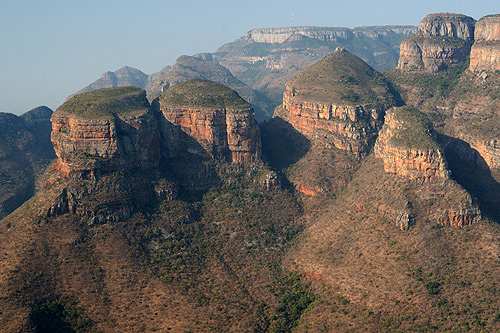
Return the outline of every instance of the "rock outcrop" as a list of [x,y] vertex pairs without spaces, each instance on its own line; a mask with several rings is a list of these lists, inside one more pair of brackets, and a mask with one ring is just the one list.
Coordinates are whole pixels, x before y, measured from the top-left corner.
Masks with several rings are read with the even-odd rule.
[[57,167],[66,178],[73,174],[83,178],[93,178],[99,173],[114,171],[121,171],[141,167],[157,166],[159,162],[159,133],[157,124],[144,90],[133,87],[120,87],[103,89],[77,95],[73,97],[58,108],[52,117],[52,141],[58,158]]
[[500,70],[500,14],[499,14],[482,17],[476,24],[474,43],[471,49],[470,58],[470,64],[469,69],[472,71],[481,71],[485,70],[490,71]]
[[19,116],[13,114],[0,112],[0,219],[13,211],[34,194],[38,184],[38,179],[48,165],[55,156],[50,140],[50,118],[52,114],[52,110],[45,106],[41,106]]
[[410,106],[389,109],[386,113],[384,126],[380,132],[375,147],[375,156],[384,159],[384,171],[396,174],[423,183],[438,179],[448,179],[450,175],[444,155],[438,144],[433,137],[434,133],[432,128],[432,124],[422,112]]
[[283,104],[275,110],[275,117],[279,117],[287,121],[297,130],[313,142],[322,146],[334,147],[351,152],[357,156],[361,156],[367,153],[376,136],[377,131],[383,122],[382,118],[385,110],[396,105],[396,101],[384,79],[361,59],[339,47],[335,52],[316,64],[308,68],[286,84],[286,90],[283,95]]
[[194,79],[176,85],[170,88],[157,99],[153,103],[160,121],[160,129],[164,156],[170,159],[175,158],[187,152],[202,156],[209,156],[217,160],[238,163],[246,163],[260,160],[261,150],[260,134],[252,106],[241,98],[235,91],[220,84],[206,80]]
[[474,26],[475,22],[473,18],[464,15],[456,14],[443,13],[441,14],[431,14],[426,16],[420,23],[417,32],[412,36],[405,39],[402,43],[400,49],[400,56],[398,64],[399,69],[406,72],[425,72],[436,73],[447,69],[451,66],[457,64],[466,59],[470,52],[471,46],[474,39]]

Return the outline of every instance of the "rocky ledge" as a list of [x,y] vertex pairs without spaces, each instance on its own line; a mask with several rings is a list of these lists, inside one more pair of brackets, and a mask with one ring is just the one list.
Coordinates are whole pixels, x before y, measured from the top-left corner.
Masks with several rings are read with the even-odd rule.
[[385,110],[397,104],[387,84],[381,76],[359,58],[341,48],[337,50],[319,62],[309,67],[286,84],[286,89],[283,95],[283,104],[275,110],[275,117],[279,117],[290,123],[294,128],[316,144],[328,147],[334,147],[351,152],[358,156],[365,155],[376,136],[376,132],[382,123],[382,116]]
[[55,152],[58,157],[57,168],[66,178],[72,175],[83,178],[95,178],[97,173],[126,170],[138,167],[146,167],[157,166],[159,162],[159,133],[155,118],[146,97],[145,90],[133,87],[120,87],[103,89],[77,95],[70,99],[58,108],[51,118],[52,124],[52,133],[51,138]]
[[474,39],[475,20],[473,18],[459,14],[442,13],[427,15],[420,23],[417,32],[412,36],[407,38],[401,43],[400,54],[398,65],[399,69],[406,72],[427,72],[436,73],[447,69],[451,66],[457,64],[466,59],[470,52],[471,46]]
[[246,163],[260,160],[261,150],[260,134],[252,106],[241,98],[235,91],[220,84],[206,80],[194,79],[178,84],[170,88],[153,102],[157,115],[160,119],[160,128],[163,151],[166,158],[175,158],[187,152],[195,155],[208,156],[217,160],[235,163]]
[[500,14],[484,16],[476,23],[475,38],[471,51],[470,58],[470,64],[469,69],[472,71],[477,71],[490,70],[488,71],[500,70]]
[[386,113],[384,126],[380,132],[375,147],[375,156],[383,159],[385,171],[403,176],[421,183],[428,182],[437,179],[448,179],[450,175],[443,153],[440,147],[433,137],[434,133],[432,128],[432,124],[422,112],[410,106],[390,109]]

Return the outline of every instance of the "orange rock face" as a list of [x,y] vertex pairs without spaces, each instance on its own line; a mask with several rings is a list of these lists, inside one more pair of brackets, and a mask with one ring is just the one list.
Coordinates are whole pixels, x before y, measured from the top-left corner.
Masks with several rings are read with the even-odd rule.
[[167,151],[167,157],[174,158],[186,150],[190,153],[201,155],[207,154],[216,159],[237,163],[246,163],[260,160],[261,148],[260,134],[252,109],[244,110],[233,110],[185,107],[187,108],[171,107],[162,101],[159,102],[159,111],[163,119],[160,128],[162,132],[162,141]]
[[295,190],[305,195],[314,197],[319,195],[321,193],[321,189],[320,188],[308,186],[300,184],[296,184],[298,185],[295,185]]
[[158,165],[159,159],[159,132],[151,111],[138,115],[122,117],[116,117],[112,119],[86,119],[57,110],[52,117],[52,133],[51,137],[56,154],[59,158],[56,166],[61,172],[66,177],[73,173],[79,173],[89,176],[94,176],[97,171],[113,171],[130,169],[136,167],[148,167]]
[[473,71],[492,70],[500,70],[500,15],[491,15],[482,18],[476,23],[475,40],[471,50],[470,59],[470,64],[469,69]]
[[458,63],[467,58],[474,36],[474,19],[465,15],[443,13],[445,14],[429,14],[420,22],[417,33],[403,41],[400,48],[400,56],[398,64],[399,69],[406,72],[428,72],[435,73],[445,70],[450,66]]
[[[396,117],[397,107],[387,111],[385,118],[385,123],[379,134],[375,147],[375,156],[384,160],[384,168],[386,172],[393,173],[423,183],[438,179],[448,179],[450,174],[441,149],[437,146],[432,148],[425,149],[418,147],[407,146],[399,144],[395,144],[393,138],[398,137],[399,131],[403,131],[409,126],[415,126],[412,124],[406,124]],[[432,135],[430,133],[421,133],[424,135]]]
[[348,151],[360,156],[368,152],[370,144],[375,137],[377,127],[381,119],[380,115],[385,110],[379,109],[370,109],[361,105],[355,106],[328,104],[306,102],[299,100],[294,96],[293,90],[286,84],[286,89],[283,95],[283,104],[275,110],[275,116],[282,118],[290,123],[300,132],[314,142],[327,147],[335,147],[339,149]]

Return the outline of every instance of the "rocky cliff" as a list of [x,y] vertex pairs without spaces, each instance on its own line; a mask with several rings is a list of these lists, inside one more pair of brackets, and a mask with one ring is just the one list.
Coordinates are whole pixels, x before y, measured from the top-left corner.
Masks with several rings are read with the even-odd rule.
[[0,219],[7,215],[31,197],[35,193],[39,178],[55,155],[50,140],[50,118],[52,114],[52,110],[45,106],[41,106],[19,116],[13,114],[0,112]]
[[236,92],[218,83],[199,79],[192,79],[176,85],[170,88],[157,99],[154,103],[160,122],[160,131],[162,135],[162,144],[165,149],[163,153],[168,158],[174,158],[186,152],[202,156],[208,155],[216,160],[227,161],[237,163],[259,161],[261,152],[260,134],[254,115],[252,106],[241,98]]
[[500,14],[499,14],[482,17],[476,24],[474,43],[471,50],[470,57],[470,64],[469,69],[472,71],[478,71],[487,70],[489,71],[500,70]]
[[432,124],[423,113],[413,107],[407,106],[389,109],[386,113],[384,126],[380,132],[375,147],[375,156],[383,159],[385,171],[403,176],[421,183],[423,183],[437,179],[448,179],[450,175],[444,155],[441,149],[435,140],[436,134],[433,130]]
[[300,35],[323,41],[336,42],[343,40],[358,38],[371,38],[376,39],[386,37],[392,34],[396,34],[409,35],[415,31],[415,27],[411,26],[391,26],[357,27],[353,29],[337,27],[324,27],[301,26],[297,27],[269,28],[251,30],[242,38],[246,40],[251,40],[258,43],[282,43],[289,39],[292,35]]
[[283,95],[283,104],[275,110],[275,117],[280,117],[288,122],[298,131],[315,143],[328,147],[334,147],[351,152],[356,155],[360,156],[367,153],[383,120],[384,111],[390,107],[396,105],[396,101],[384,79],[375,71],[360,59],[342,48],[338,48],[335,52],[316,64],[308,68],[286,84],[286,90]]
[[144,90],[133,87],[120,87],[103,89],[77,95],[70,99],[58,108],[52,117],[52,141],[58,158],[57,167],[63,175],[67,177],[74,174],[84,178],[93,178],[99,173],[113,171],[121,171],[141,167],[149,167],[159,165],[159,131]]
[[426,72],[435,73],[445,70],[451,66],[457,64],[466,59],[469,54],[472,43],[474,39],[474,26],[475,22],[473,18],[464,15],[456,14],[443,13],[441,14],[431,14],[426,16],[420,23],[417,32],[403,41],[400,48],[400,56],[398,64],[399,69],[406,72]]

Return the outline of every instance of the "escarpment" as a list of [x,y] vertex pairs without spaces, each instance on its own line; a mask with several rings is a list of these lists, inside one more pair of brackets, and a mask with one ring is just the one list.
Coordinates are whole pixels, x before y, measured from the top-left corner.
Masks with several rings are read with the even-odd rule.
[[499,14],[482,17],[476,24],[475,36],[474,43],[471,50],[470,57],[470,64],[469,69],[472,71],[481,71],[486,70],[491,71],[500,70],[500,14]]
[[[450,172],[442,149],[436,140],[437,135],[426,115],[415,108],[410,106],[388,109],[385,118],[385,122],[375,145],[375,157],[383,159],[385,172],[395,174],[409,180],[414,185],[405,185],[414,192],[415,204],[420,205],[432,202],[432,208],[427,208],[425,212],[427,218],[439,224],[461,227],[477,222],[481,219],[481,212],[468,193],[458,184],[450,178]],[[379,211],[385,215],[391,216],[402,229],[407,229],[410,223],[414,206],[409,202],[403,209],[395,210],[393,203],[389,204],[386,202],[379,205]],[[395,200],[390,198],[393,194],[387,194],[388,201]],[[401,223],[401,216],[405,217],[405,223]]]
[[437,142],[432,137],[436,135],[433,131],[432,124],[422,112],[410,106],[389,109],[386,113],[384,126],[380,132],[375,147],[375,156],[383,159],[385,171],[403,176],[419,182],[427,182],[437,179],[448,179],[450,175],[443,153]]
[[377,131],[382,124],[384,111],[389,108],[396,105],[396,101],[384,79],[375,71],[360,59],[339,47],[335,52],[305,70],[286,84],[286,90],[283,95],[283,104],[275,110],[275,117],[279,117],[289,122],[292,126],[315,144],[325,147],[333,147],[350,152],[357,156],[366,155],[376,136]]
[[[175,175],[185,173],[192,183],[188,187],[192,189],[212,184],[217,177],[214,171],[218,162],[239,164],[259,161],[261,152],[260,135],[252,107],[234,91],[222,85],[202,80],[191,80],[171,88],[155,102],[156,113],[147,100],[145,90],[133,87],[106,88],[74,96],[57,109],[52,118],[52,141],[58,159],[54,167],[61,175],[69,180],[46,213],[51,216],[70,212],[89,217],[91,221],[118,220],[128,217],[137,208],[151,200],[156,195],[158,199],[175,197],[176,185],[167,181],[168,187],[159,189],[151,185],[161,168],[165,168]],[[195,156],[209,159],[212,163],[204,164]],[[175,164],[180,160],[190,162],[182,165]]]
[[162,144],[164,148],[163,155],[171,160],[187,152],[195,155],[208,156],[216,160],[234,163],[246,163],[260,160],[261,148],[260,134],[252,106],[241,98],[236,92],[218,83],[199,79],[192,79],[176,85],[170,88],[154,102],[157,114],[160,119],[160,131],[162,135]]
[[58,158],[57,167],[66,178],[74,173],[83,178],[94,177],[100,172],[121,171],[139,167],[148,167],[157,166],[159,162],[159,133],[155,118],[146,97],[145,90],[133,87],[120,87],[103,89],[77,95],[70,99],[57,109],[52,118],[52,140],[56,154]]
[[428,72],[433,73],[440,72],[447,69],[451,66],[457,64],[466,59],[470,52],[471,46],[474,39],[474,28],[475,20],[468,16],[457,14],[441,13],[443,14],[431,14],[426,16],[420,23],[417,32],[412,36],[405,39],[401,44],[398,68],[405,72]]

